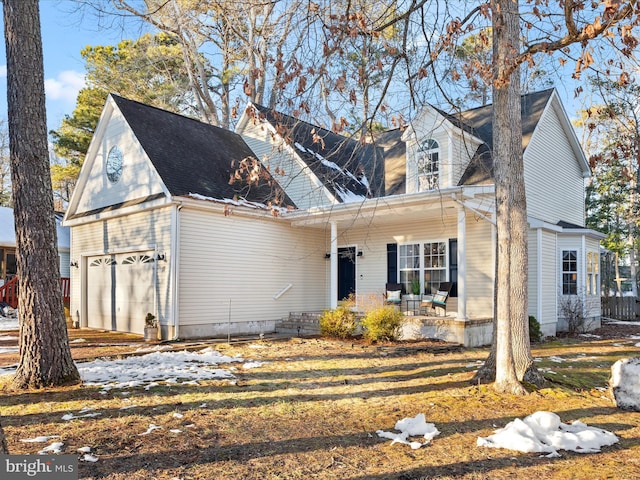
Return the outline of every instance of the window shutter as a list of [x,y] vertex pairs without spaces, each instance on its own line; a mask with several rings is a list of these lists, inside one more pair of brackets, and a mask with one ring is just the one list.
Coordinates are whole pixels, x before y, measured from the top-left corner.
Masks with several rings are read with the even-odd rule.
[[391,244],[387,244],[387,283],[397,283],[398,279],[398,258],[397,256],[398,246],[395,242]]

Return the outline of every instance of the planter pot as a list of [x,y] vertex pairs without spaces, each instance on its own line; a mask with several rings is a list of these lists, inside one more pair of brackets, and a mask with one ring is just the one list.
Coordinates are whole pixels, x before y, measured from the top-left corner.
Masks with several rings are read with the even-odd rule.
[[158,341],[158,334],[159,328],[157,327],[145,327],[144,330],[144,340],[147,342],[154,342]]

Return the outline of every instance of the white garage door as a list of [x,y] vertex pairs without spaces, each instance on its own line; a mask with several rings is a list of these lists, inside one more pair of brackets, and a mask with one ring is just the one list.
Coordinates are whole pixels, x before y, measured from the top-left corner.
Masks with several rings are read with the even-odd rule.
[[87,264],[87,319],[89,327],[128,332],[138,333],[142,334],[144,330],[144,320],[147,313],[154,313],[154,256],[152,251],[89,257]]

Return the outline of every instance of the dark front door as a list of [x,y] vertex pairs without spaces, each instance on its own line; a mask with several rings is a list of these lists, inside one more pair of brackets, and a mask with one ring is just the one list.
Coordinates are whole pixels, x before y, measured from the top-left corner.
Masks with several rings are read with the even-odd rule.
[[355,247],[338,248],[338,300],[344,300],[351,294],[355,294],[356,266],[356,251]]

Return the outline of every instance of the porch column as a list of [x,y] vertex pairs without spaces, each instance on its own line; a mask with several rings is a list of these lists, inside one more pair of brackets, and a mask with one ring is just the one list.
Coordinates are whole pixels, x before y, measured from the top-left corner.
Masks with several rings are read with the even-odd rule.
[[330,308],[335,309],[338,305],[338,240],[337,225],[334,221],[330,223],[331,228],[330,249]]
[[466,215],[465,208],[461,205],[457,206],[458,212],[457,232],[458,242],[458,303],[457,320],[467,321],[467,316],[466,301],[467,297],[466,292]]

